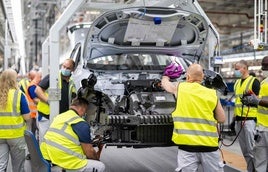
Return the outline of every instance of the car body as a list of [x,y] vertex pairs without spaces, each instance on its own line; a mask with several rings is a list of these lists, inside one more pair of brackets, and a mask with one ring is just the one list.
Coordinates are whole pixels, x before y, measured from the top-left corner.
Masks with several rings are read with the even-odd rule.
[[[185,72],[190,64],[202,61],[201,57],[208,48],[208,40],[211,33],[211,28],[207,20],[202,15],[192,12],[176,8],[152,7],[133,7],[107,11],[93,21],[88,32],[83,49],[84,51],[71,58],[75,59],[76,69],[73,75],[77,87],[81,87],[81,81],[86,82],[82,87],[90,87],[93,95],[88,114],[87,120],[91,125],[93,134],[104,136],[107,145],[126,146],[140,147],[149,146],[168,146],[173,145],[171,139],[173,128],[173,124],[171,114],[175,107],[176,99],[173,95],[167,92],[162,89],[160,83],[164,68],[171,63],[175,61],[180,64]],[[209,86],[213,87],[214,78],[219,77],[219,87],[224,87],[220,77],[217,73],[207,70],[207,79],[205,83]],[[176,81],[186,79],[183,75],[175,80]],[[97,81],[92,83],[92,75]],[[214,34],[213,39],[217,39]]]

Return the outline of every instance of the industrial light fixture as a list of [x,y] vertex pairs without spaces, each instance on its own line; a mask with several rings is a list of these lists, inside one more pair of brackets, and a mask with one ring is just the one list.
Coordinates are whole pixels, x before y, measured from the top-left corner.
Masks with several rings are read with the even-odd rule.
[[268,54],[268,51],[256,51],[258,52],[244,53],[236,54],[226,55],[222,55],[223,59],[224,64],[225,63],[236,62],[242,60],[254,60],[261,59]]
[[21,8],[22,8],[21,4],[21,0],[11,0],[12,9],[13,19],[14,17],[15,32],[16,34],[19,47],[20,56],[25,57],[25,51],[24,36],[22,24],[22,20],[23,21]]

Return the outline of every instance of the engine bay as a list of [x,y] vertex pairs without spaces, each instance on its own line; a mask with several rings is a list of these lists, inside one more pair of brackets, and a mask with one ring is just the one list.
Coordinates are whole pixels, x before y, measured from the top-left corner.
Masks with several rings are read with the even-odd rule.
[[[161,87],[161,74],[133,73],[104,73],[95,71],[86,79],[82,79],[82,88],[86,88],[90,90],[87,94],[87,97],[90,97],[91,101],[87,119],[91,126],[93,135],[97,136],[102,135],[105,140],[107,146],[131,146],[136,147],[159,146],[169,146],[173,145],[171,139],[173,128],[173,122],[171,114],[175,107],[176,99],[174,95],[164,91]],[[225,83],[221,80],[221,76],[212,71],[210,72],[205,72],[206,76],[203,84],[210,88],[218,89],[222,92],[226,91]],[[183,81],[185,76],[181,76],[179,80]]]

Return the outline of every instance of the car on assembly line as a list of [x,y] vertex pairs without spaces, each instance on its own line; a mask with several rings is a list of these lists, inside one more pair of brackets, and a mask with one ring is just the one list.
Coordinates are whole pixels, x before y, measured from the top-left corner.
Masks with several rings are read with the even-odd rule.
[[[171,139],[173,128],[173,124],[171,114],[175,107],[176,100],[174,96],[161,88],[161,78],[165,67],[174,61],[181,65],[184,72],[191,63],[204,63],[204,66],[208,66],[207,60],[210,56],[208,52],[218,44],[215,32],[206,18],[200,13],[183,10],[179,8],[153,7],[129,7],[105,12],[92,22],[83,45],[83,51],[75,48],[72,54],[75,64],[76,69],[72,76],[78,88],[89,88],[84,94],[91,98],[91,102],[87,118],[87,120],[91,125],[93,135],[102,136],[107,145],[140,147],[155,146],[168,146],[173,145]],[[213,88],[226,93],[227,88],[220,75],[210,70],[204,70],[206,75],[203,83],[208,87]],[[185,77],[183,73],[179,78],[173,79],[174,81],[184,80]]]

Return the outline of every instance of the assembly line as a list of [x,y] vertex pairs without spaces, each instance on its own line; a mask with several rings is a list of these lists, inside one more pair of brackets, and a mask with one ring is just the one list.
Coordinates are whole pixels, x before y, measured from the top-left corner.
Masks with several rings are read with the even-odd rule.
[[[268,146],[267,127],[268,101],[267,84],[268,58],[266,49],[267,25],[267,0],[254,0],[254,28],[262,28],[262,30],[254,29],[253,38],[247,45],[254,50],[254,62],[242,57],[229,64],[230,71],[223,71],[224,57],[221,53],[221,46],[220,34],[215,26],[215,21],[212,22],[198,1],[183,0],[149,1],[117,2],[112,3],[83,0],[69,0],[62,12],[58,14],[45,37],[38,43],[41,48],[41,58],[37,58],[33,65],[18,68],[17,62],[8,67],[7,61],[13,48],[6,40],[4,64],[0,74],[0,172],[207,172],[268,172]],[[81,16],[85,17],[89,11],[94,11],[94,18],[86,22],[80,22]],[[6,33],[5,39],[12,39],[12,32]],[[46,7],[56,2],[45,2],[41,4]],[[8,7],[9,1],[5,0],[4,5]],[[19,64],[24,63],[22,54]],[[27,2],[28,7],[35,2]],[[68,40],[69,48],[66,44],[64,40]],[[233,58],[228,56],[228,61]]]

